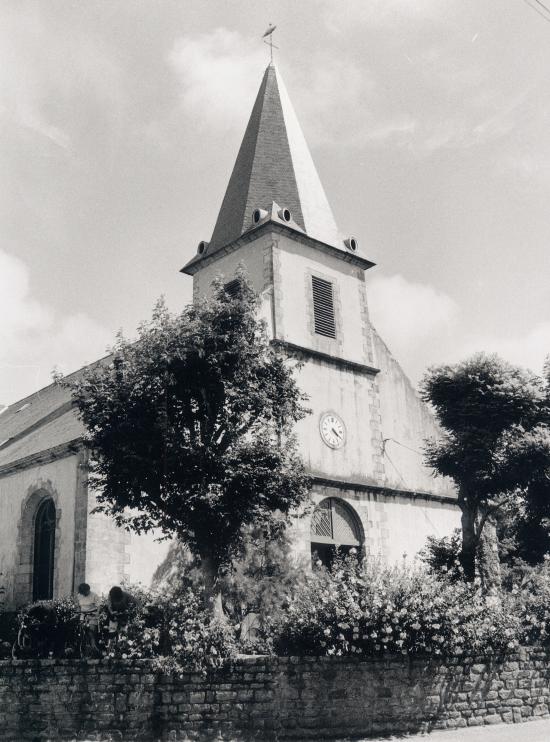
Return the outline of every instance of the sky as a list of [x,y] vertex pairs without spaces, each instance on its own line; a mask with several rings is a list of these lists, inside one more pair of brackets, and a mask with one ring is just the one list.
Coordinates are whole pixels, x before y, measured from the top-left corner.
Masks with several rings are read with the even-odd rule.
[[208,241],[269,54],[260,37],[270,22],[275,23],[276,58],[341,231],[356,236],[365,255],[378,264],[366,274],[371,320],[415,384],[429,365],[456,362],[482,349],[539,372],[550,347],[550,21],[537,0],[310,0],[272,2],[235,0],[36,0],[1,0],[0,11],[0,404],[9,404],[49,383],[53,367],[67,373],[103,355],[120,327],[130,338],[161,294],[174,312],[191,300],[191,278],[178,273],[203,239]]

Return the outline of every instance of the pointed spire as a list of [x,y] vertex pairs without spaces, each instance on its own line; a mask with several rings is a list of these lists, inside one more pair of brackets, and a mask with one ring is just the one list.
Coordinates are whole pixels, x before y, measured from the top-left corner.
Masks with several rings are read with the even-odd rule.
[[272,62],[266,69],[221,207],[210,244],[210,251],[235,240],[254,226],[252,219],[253,210],[259,208],[271,213],[273,201],[290,211],[294,225],[311,237],[334,246],[341,246],[335,221],[303,134],[281,77]]

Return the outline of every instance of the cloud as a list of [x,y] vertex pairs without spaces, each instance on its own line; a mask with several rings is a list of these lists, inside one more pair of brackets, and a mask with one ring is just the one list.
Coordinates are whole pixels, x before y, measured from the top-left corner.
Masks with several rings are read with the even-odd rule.
[[30,285],[28,268],[22,261],[0,250],[0,404],[8,404],[50,383],[52,370],[55,366],[65,373],[71,371],[104,355],[110,336],[107,330],[85,314],[77,313],[63,317],[58,316],[52,309],[33,298]]
[[225,132],[236,128],[243,129],[259,86],[259,71],[265,67],[265,47],[261,48],[256,39],[245,38],[237,32],[222,28],[218,28],[211,32],[198,35],[186,35],[176,41],[168,58],[180,81],[182,106],[194,119],[195,125],[206,126],[215,131]]
[[550,151],[548,147],[546,152],[538,148],[533,147],[531,151],[526,151],[522,152],[518,147],[514,153],[509,151],[503,154],[499,163],[495,166],[498,173],[511,175],[513,177],[518,176],[523,180],[533,184],[533,179],[536,179],[534,185],[539,186],[540,179],[547,179],[550,174]]
[[[465,55],[464,46],[471,47],[471,36],[456,30],[451,22],[455,7],[433,0],[375,0],[347,4],[344,11],[341,3],[325,3],[322,21],[334,31],[347,30],[350,45],[336,54],[315,50],[309,65],[290,65],[285,73],[291,98],[295,104],[308,141],[314,146],[398,148],[415,157],[426,157],[442,149],[462,149],[479,146],[507,137],[516,129],[527,95],[525,91],[512,95],[502,84],[497,86],[476,57]],[[211,32],[181,36],[173,46],[167,58],[180,83],[182,107],[189,117],[216,133],[243,132],[260,81],[259,71],[265,66],[265,52],[255,38],[248,38],[235,31],[220,27]],[[441,39],[426,39],[423,34],[427,25],[434,20],[445,23],[449,32]],[[403,49],[395,49],[391,26],[399,18],[405,25]],[[366,58],[357,54],[356,43],[369,44],[369,38],[379,51]],[[387,40],[383,45],[377,37],[381,34]],[[389,26],[379,32],[376,27],[381,24]]]
[[427,284],[409,282],[400,275],[375,277],[367,286],[369,304],[373,323],[394,354],[414,381],[418,379],[429,364],[446,361],[445,355],[440,353],[453,336],[459,313],[458,305],[451,297]]
[[524,333],[509,337],[487,336],[482,336],[468,340],[462,345],[461,351],[464,357],[479,351],[497,354],[511,363],[528,368],[536,373],[540,374],[546,358],[550,356],[550,320],[541,322],[534,327]]
[[64,150],[70,149],[75,135],[86,131],[89,122],[81,121],[78,116],[79,105],[86,101],[89,116],[108,110],[119,114],[121,104],[120,71],[105,46],[80,24],[76,27],[71,23],[70,14],[49,14],[36,4],[16,4],[11,8],[5,6],[0,27],[0,118],[46,139]]
[[427,284],[409,282],[400,275],[376,277],[367,287],[370,311],[373,324],[413,382],[417,383],[429,366],[447,363],[456,363],[478,352],[495,353],[509,362],[529,369],[540,374],[545,360],[550,354],[550,320],[541,321],[529,330],[512,335],[506,335],[481,333],[465,324],[463,313],[453,298]]

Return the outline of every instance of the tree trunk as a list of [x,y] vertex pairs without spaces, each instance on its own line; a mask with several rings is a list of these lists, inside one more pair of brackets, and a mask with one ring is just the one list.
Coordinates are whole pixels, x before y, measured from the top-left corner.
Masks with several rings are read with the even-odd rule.
[[476,576],[476,567],[482,582],[482,586],[486,595],[493,600],[497,600],[501,585],[501,577],[500,562],[498,554],[498,541],[496,531],[496,522],[489,515],[483,523],[477,506],[472,506],[466,497],[459,501],[462,513],[461,519],[462,531],[462,546],[460,558],[466,580],[472,582]]
[[477,508],[470,507],[469,503],[465,500],[461,500],[460,505],[462,512],[461,520],[462,530],[462,546],[460,556],[460,561],[464,572],[464,576],[467,581],[472,582],[475,578],[475,568],[477,545],[476,520]]
[[488,599],[495,601],[498,597],[501,587],[501,571],[498,550],[498,542],[496,524],[495,519],[490,516],[486,519],[479,536],[478,557],[478,567],[483,589]]
[[218,566],[214,559],[210,556],[201,556],[201,570],[203,574],[205,583],[205,607],[212,615],[212,619],[226,620],[225,614],[223,609],[222,596],[219,585],[218,574]]

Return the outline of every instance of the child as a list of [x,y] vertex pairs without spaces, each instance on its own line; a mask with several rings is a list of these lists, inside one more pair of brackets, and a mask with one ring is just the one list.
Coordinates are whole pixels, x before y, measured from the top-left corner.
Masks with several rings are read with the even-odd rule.
[[80,611],[80,618],[81,622],[86,616],[88,619],[88,623],[93,645],[97,650],[98,627],[99,615],[100,599],[95,593],[91,591],[89,584],[85,583],[81,583],[78,587],[78,591],[76,596]]

